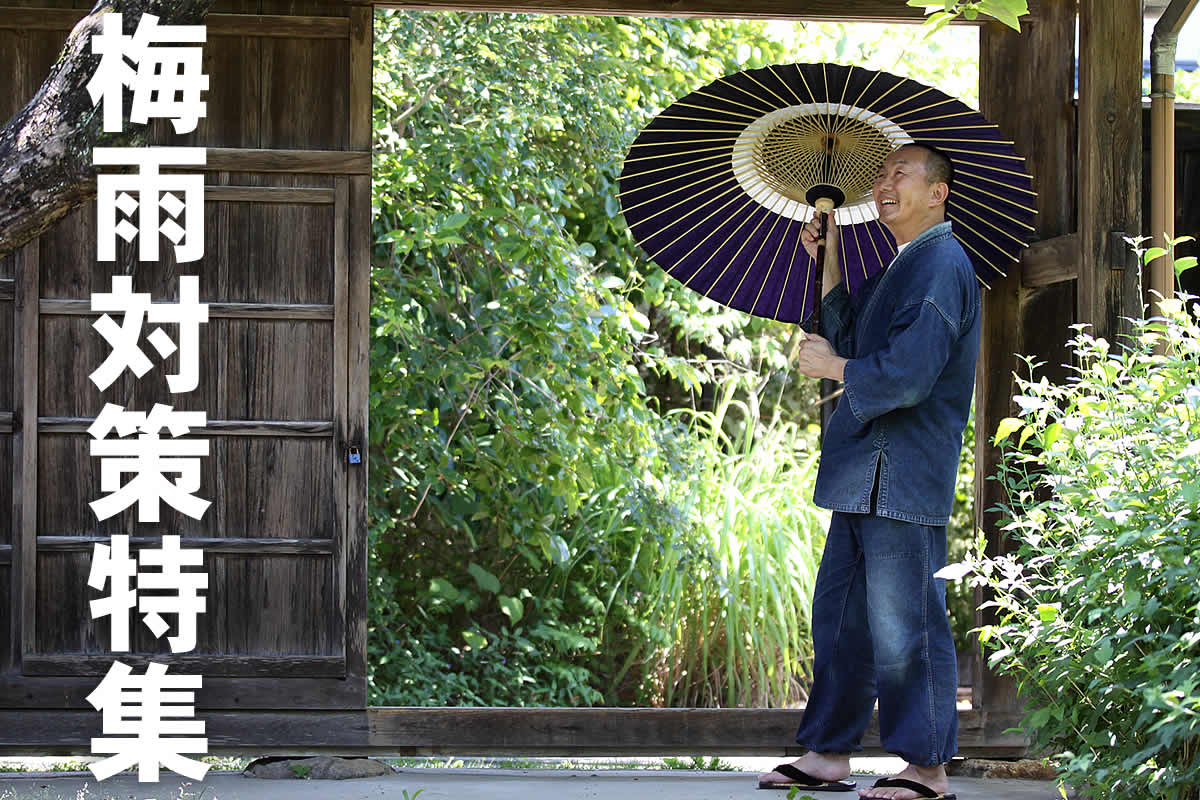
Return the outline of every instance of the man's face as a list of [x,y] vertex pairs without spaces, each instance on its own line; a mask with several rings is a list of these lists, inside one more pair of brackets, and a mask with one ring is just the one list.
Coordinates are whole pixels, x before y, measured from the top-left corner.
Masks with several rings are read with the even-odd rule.
[[879,171],[873,186],[873,196],[881,222],[893,231],[906,230],[929,214],[932,186],[928,179],[924,150],[912,147],[902,147],[888,156]]

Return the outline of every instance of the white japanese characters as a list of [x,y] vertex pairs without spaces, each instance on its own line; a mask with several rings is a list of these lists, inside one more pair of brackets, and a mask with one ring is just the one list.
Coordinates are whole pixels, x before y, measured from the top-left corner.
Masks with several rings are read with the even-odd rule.
[[207,738],[195,735],[204,733],[204,721],[194,719],[194,692],[187,690],[201,688],[202,677],[197,675],[167,675],[167,665],[151,662],[143,675],[133,675],[131,667],[118,661],[113,664],[100,684],[86,698],[92,706],[103,713],[103,732],[117,737],[93,737],[91,747],[92,754],[115,754],[90,765],[91,772],[101,781],[137,764],[140,782],[158,782],[160,765],[194,780],[201,780],[209,769],[208,764],[184,757],[181,753],[207,753]]
[[203,44],[206,40],[206,26],[159,25],[157,15],[143,14],[133,35],[122,33],[123,16],[120,12],[104,15],[102,32],[91,39],[92,54],[101,56],[100,63],[87,88],[94,104],[103,104],[103,123],[105,132],[120,132],[123,128],[123,91],[125,87],[132,89],[133,96],[130,117],[131,123],[144,124],[152,118],[171,118],[176,134],[192,133],[206,112],[206,104],[199,95],[209,87],[209,78],[201,72],[202,48],[158,46],[164,44]]
[[[102,261],[116,260],[117,237],[130,243],[137,238],[140,261],[158,261],[160,236],[166,236],[174,246],[175,261],[182,263],[198,260],[204,251],[203,175],[160,174],[160,167],[205,165],[206,149],[175,147],[117,148],[93,148],[93,164],[97,166],[137,166],[138,172],[131,174],[97,173],[97,204],[98,258]],[[136,215],[137,225],[130,220]],[[124,217],[118,221],[118,211]]]
[[[201,459],[209,454],[209,441],[188,434],[207,425],[207,412],[178,410],[159,402],[147,413],[107,402],[88,429],[91,455],[100,459],[100,497],[89,504],[99,522],[135,506],[137,523],[159,523],[163,503],[198,521],[211,503],[201,497]],[[159,261],[161,236],[171,243],[175,263],[195,262],[204,255],[204,175],[178,173],[174,168],[206,164],[204,147],[94,148],[93,165],[120,169],[97,174],[97,256],[100,261],[116,261],[119,241],[136,244],[140,261]],[[134,124],[169,118],[177,135],[195,131],[207,108],[201,96],[210,83],[201,68],[205,26],[160,25],[158,16],[143,13],[131,35],[124,32],[121,13],[107,13],[90,46],[101,61],[87,88],[94,104],[102,107],[104,131],[122,132],[126,116]],[[137,764],[139,781],[156,782],[161,766],[200,781],[209,766],[181,755],[208,752],[203,721],[194,719],[195,690],[203,686],[200,675],[167,675],[168,664],[152,660],[141,675],[117,660],[86,700],[103,715],[103,734],[92,739],[92,753],[112,755],[89,766],[100,781]],[[130,651],[130,616],[136,610],[155,639],[172,630],[164,616],[175,620],[175,634],[167,638],[172,653],[189,652],[197,646],[197,617],[204,612],[208,575],[186,567],[204,567],[202,550],[182,547],[179,535],[162,535],[160,548],[139,547],[136,560],[131,556],[129,534],[114,534],[109,544],[95,543],[87,585],[106,594],[90,601],[92,619],[109,618],[111,651]],[[93,292],[91,310],[103,313],[93,326],[111,348],[108,357],[89,377],[101,392],[111,388],[127,369],[138,379],[156,367],[141,344],[144,325],[156,325],[145,338],[163,362],[178,353],[178,373],[166,375],[170,394],[191,392],[199,387],[199,327],[208,321],[208,305],[201,302],[197,275],[180,276],[178,303],[153,303],[148,293],[133,292],[133,276],[116,275],[110,292]],[[125,89],[131,90],[131,105],[125,108]],[[174,338],[161,325],[173,326]]]
[[[196,617],[205,611],[204,599],[197,592],[208,587],[208,574],[200,572],[182,572],[183,566],[203,566],[203,552],[197,548],[182,549],[178,535],[164,535],[161,549],[141,549],[136,560],[129,555],[129,535],[113,535],[111,545],[95,544],[88,585],[97,590],[110,589],[107,596],[92,600],[90,605],[93,618],[110,617],[111,625],[110,649],[119,652],[129,651],[129,612],[135,608],[144,613],[143,622],[158,639],[170,629],[161,615],[170,614],[178,618],[178,635],[167,638],[172,652],[188,652],[196,647]],[[159,567],[156,572],[145,567]],[[137,583],[136,591],[132,585],[135,578]]]
[[92,311],[120,312],[122,316],[120,325],[106,312],[92,325],[112,347],[112,352],[102,365],[90,374],[90,379],[99,389],[106,390],[127,368],[139,379],[152,368],[152,364],[139,345],[144,320],[153,323],[173,323],[179,325],[178,345],[160,328],[155,328],[146,338],[161,357],[166,358],[178,350],[180,354],[180,371],[167,377],[171,393],[190,392],[198,387],[199,325],[208,321],[208,304],[199,302],[198,276],[181,276],[178,303],[152,303],[149,293],[133,293],[131,276],[113,276],[111,293],[92,293],[91,304]]

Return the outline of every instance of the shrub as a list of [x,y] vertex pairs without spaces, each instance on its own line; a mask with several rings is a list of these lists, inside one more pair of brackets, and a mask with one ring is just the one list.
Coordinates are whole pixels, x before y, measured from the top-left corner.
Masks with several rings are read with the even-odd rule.
[[[1062,777],[1096,797],[1196,799],[1200,760],[1200,588],[1196,564],[1200,551],[1200,338],[1195,298],[1181,297],[1163,302],[1164,317],[1134,322],[1134,335],[1118,348],[1078,327],[1072,345],[1076,358],[1071,381],[1062,387],[1034,377],[1019,380],[1021,416],[1003,420],[995,437],[1007,448],[999,476],[1008,492],[1006,532],[1020,543],[1015,554],[973,561],[977,582],[994,590],[999,623],[979,630],[991,663],[1000,673],[1014,676],[1028,705],[1024,725],[1036,748],[1057,751]],[[1179,271],[1196,260],[1176,261]]]

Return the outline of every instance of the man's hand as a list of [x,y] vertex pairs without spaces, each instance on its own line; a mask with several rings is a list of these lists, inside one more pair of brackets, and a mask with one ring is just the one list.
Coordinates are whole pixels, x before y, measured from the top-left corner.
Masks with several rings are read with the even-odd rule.
[[825,378],[842,381],[844,369],[847,359],[841,358],[836,354],[828,340],[814,334],[807,334],[806,338],[800,342],[797,351],[796,368],[807,377],[814,378]]

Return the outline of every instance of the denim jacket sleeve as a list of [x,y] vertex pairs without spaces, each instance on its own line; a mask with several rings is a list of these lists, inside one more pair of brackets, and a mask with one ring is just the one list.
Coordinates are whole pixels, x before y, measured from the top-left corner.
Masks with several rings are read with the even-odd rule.
[[887,346],[863,358],[849,360],[844,369],[844,393],[852,413],[863,424],[898,408],[912,407],[928,397],[949,359],[953,344],[959,336],[958,322],[961,318],[961,309],[941,309],[933,299],[928,297],[909,304],[897,313],[892,323]]

